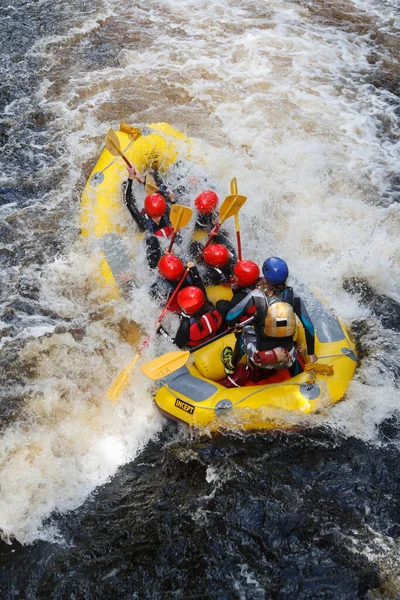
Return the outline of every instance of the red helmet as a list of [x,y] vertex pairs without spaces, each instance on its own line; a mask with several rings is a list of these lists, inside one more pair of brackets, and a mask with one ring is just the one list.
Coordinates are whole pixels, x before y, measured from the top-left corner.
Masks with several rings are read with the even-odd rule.
[[211,214],[216,207],[218,203],[218,196],[214,191],[210,190],[206,190],[197,197],[195,201],[195,205],[198,211],[203,214]]
[[181,278],[184,271],[184,266],[182,262],[179,258],[172,254],[166,254],[159,260],[158,265],[158,269],[161,275],[166,279],[170,281],[175,281]]
[[166,211],[166,203],[164,197],[160,194],[156,193],[150,196],[146,196],[144,203],[145,211],[150,218],[155,218],[160,217],[164,215]]
[[203,256],[206,263],[213,267],[222,267],[226,265],[229,260],[229,254],[228,250],[224,245],[220,244],[210,244],[204,251]]
[[200,288],[193,286],[188,286],[179,292],[177,297],[177,301],[180,307],[183,311],[189,315],[193,314],[204,305],[205,301],[205,297],[203,292]]
[[242,260],[237,262],[234,268],[234,274],[237,279],[237,284],[240,286],[246,286],[254,284],[260,276],[260,270],[258,266],[253,262],[248,260]]

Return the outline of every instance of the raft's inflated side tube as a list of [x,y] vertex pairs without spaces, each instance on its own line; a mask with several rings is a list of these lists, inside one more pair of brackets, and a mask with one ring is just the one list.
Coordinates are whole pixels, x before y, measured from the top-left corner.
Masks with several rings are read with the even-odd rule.
[[236,336],[233,333],[221,338],[198,352],[194,353],[194,363],[200,374],[205,378],[214,381],[221,381],[225,376],[224,366],[221,361],[221,356],[223,349],[227,346],[234,348],[236,341]]
[[[121,235],[131,221],[122,201],[121,183],[126,179],[126,169],[124,161],[119,156],[115,157],[105,148],[99,158],[82,193],[80,222],[82,235],[90,240],[92,248],[92,254],[96,263],[95,276],[98,286],[104,293],[107,299],[114,299],[121,296],[119,281],[129,279],[130,263]],[[176,162],[178,155],[183,158],[188,158],[190,154],[190,141],[187,136],[166,123],[153,123],[142,129],[142,135],[133,137],[122,131],[116,131],[123,152],[130,162],[143,172],[155,165],[162,171],[166,171]]]
[[[284,382],[265,385],[226,389],[217,382],[225,377],[220,356],[224,345],[234,346],[235,336],[231,334],[194,353],[194,362],[165,378],[155,396],[156,405],[165,416],[195,427],[206,427],[210,432],[223,429],[248,430],[261,430],[293,426],[293,418],[289,417],[289,413],[307,414],[342,399],[353,376],[357,365],[357,357],[354,344],[344,324],[325,309],[320,302],[316,301],[311,317],[316,327],[315,351],[319,358],[318,365],[333,366],[333,376],[316,372],[312,377],[306,371]],[[305,346],[304,329],[301,329],[299,343]],[[217,285],[215,290],[222,289]]]

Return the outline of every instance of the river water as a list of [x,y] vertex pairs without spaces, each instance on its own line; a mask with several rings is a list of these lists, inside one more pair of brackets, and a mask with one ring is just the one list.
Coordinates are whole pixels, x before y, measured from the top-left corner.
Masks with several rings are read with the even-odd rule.
[[[400,479],[398,468],[400,453],[400,270],[399,85],[400,9],[397,0],[283,1],[216,0],[78,1],[21,0],[1,6],[2,75],[0,137],[3,148],[0,181],[0,532],[0,598],[106,599],[110,598],[315,599],[400,598]],[[350,325],[360,353],[360,365],[343,403],[310,418],[305,429],[266,435],[199,437],[165,421],[153,407],[148,383],[140,375],[116,406],[103,397],[114,376],[133,356],[122,325],[146,302],[145,284],[133,300],[108,311],[95,287],[88,250],[79,237],[79,197],[103,144],[106,131],[122,120],[133,125],[165,120],[190,136],[203,169],[215,179],[223,196],[233,175],[248,200],[241,213],[244,255],[261,263],[268,254],[285,257],[293,274],[322,298]]]

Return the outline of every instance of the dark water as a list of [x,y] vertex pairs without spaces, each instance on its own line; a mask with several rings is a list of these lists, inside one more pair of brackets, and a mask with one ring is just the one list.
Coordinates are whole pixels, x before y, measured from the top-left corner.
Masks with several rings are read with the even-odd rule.
[[[158,437],[154,434],[133,462],[121,466],[116,475],[94,492],[77,510],[45,512],[44,530],[57,531],[52,540],[21,544],[18,540],[0,545],[0,599],[197,599],[395,599],[400,597],[400,479],[399,475],[400,403],[396,404],[400,371],[400,306],[381,283],[389,265],[378,262],[369,277],[344,275],[340,284],[361,312],[352,325],[362,363],[355,382],[361,386],[345,402],[355,404],[353,420],[368,423],[368,433],[327,424],[301,432],[199,439],[167,423]],[[135,78],[129,73],[118,80],[111,70],[121,68],[121,53],[127,48],[136,53],[136,61],[167,29],[171,37],[194,44],[200,39],[181,18],[169,5],[140,3],[108,6],[100,3],[26,1],[1,6],[2,73],[0,135],[3,159],[0,187],[0,340],[8,338],[0,350],[0,410],[3,439],[0,464],[4,471],[13,452],[6,437],[10,427],[15,426],[23,448],[30,444],[30,424],[37,423],[45,438],[52,426],[29,403],[36,380],[56,378],[72,371],[71,380],[78,380],[76,364],[104,351],[104,332],[92,333],[102,314],[78,300],[91,294],[77,271],[73,283],[62,272],[56,282],[46,279],[54,261],[63,260],[79,236],[77,218],[80,192],[102,144],[102,133],[116,120],[135,115],[138,121],[168,120],[198,136],[210,126],[209,140],[226,140],[226,130],[217,128],[214,112],[226,98],[219,86],[210,105],[207,95],[191,98],[173,66],[166,76],[178,81],[167,88],[161,72]],[[398,21],[381,21],[349,3],[304,3],[309,13],[309,31],[316,26],[364,38],[370,47],[370,69],[353,76],[355,89],[385,103],[375,120],[382,148],[395,154],[398,131],[393,120],[399,113]],[[382,179],[359,183],[366,188],[365,200],[394,211],[399,197],[399,180],[392,164],[376,165]],[[16,479],[22,481],[12,501],[19,502],[25,474],[37,468],[39,489],[47,475],[39,454],[32,454],[1,482],[0,497]],[[51,349],[51,340],[66,333],[87,349],[73,362],[74,345],[60,356]],[[267,9],[246,3],[227,4],[237,19],[264,16]],[[25,332],[32,326],[44,329],[48,346],[27,352]],[[77,393],[74,387],[70,395],[61,393],[57,409],[67,411]],[[81,82],[85,74],[99,71],[98,84]],[[396,228],[388,240],[393,248],[392,264],[396,261]],[[70,461],[80,471],[77,450],[72,446]],[[33,491],[30,499],[32,511],[43,502]],[[372,238],[359,210],[359,228]],[[246,93],[246,80],[234,88],[238,96]],[[383,12],[394,5],[378,1],[374,7]],[[234,16],[224,28],[237,34]],[[54,369],[42,375],[48,360]],[[88,101],[89,108],[80,113],[78,107]],[[89,393],[83,400],[93,409]],[[339,88],[349,84],[344,79],[337,82]],[[57,476],[49,469],[49,483]],[[91,379],[98,377],[89,364]],[[271,7],[271,16],[282,9]],[[42,91],[51,82],[51,93]],[[98,26],[86,25],[92,18]]]
[[398,455],[389,442],[399,424],[392,421],[381,428],[380,436],[386,447],[371,447],[354,439],[343,439],[325,429],[290,434],[276,433],[263,437],[230,438],[220,437],[212,441],[174,441],[173,428],[166,428],[162,440],[150,442],[138,460],[122,468],[112,482],[97,491],[94,497],[73,513],[56,519],[67,544],[62,546],[41,542],[29,547],[4,548],[1,563],[1,589],[4,597],[11,598],[200,598],[237,599],[241,598],[314,599],[398,598],[398,586],[391,578],[397,570],[395,551],[400,528],[398,499],[400,487],[397,471]]

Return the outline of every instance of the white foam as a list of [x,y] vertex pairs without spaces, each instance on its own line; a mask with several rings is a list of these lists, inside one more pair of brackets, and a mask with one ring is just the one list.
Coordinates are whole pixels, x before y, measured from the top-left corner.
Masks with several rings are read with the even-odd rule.
[[[203,157],[203,168],[217,180],[220,194],[228,193],[230,178],[237,176],[240,192],[249,196],[240,216],[244,256],[262,262],[269,254],[285,257],[297,278],[319,293],[345,318],[364,317],[370,313],[342,290],[343,280],[351,276],[364,277],[377,289],[398,300],[400,296],[399,206],[391,203],[390,177],[398,172],[399,144],[380,136],[381,119],[393,130],[396,117],[389,92],[368,86],[363,75],[379,68],[369,64],[370,39],[313,21],[306,7],[277,0],[259,6],[247,0],[235,6],[224,0],[178,1],[143,0],[129,6],[110,1],[98,14],[67,33],[39,41],[31,53],[45,57],[49,70],[37,94],[37,104],[57,117],[49,126],[63,151],[61,160],[68,176],[45,202],[50,209],[68,201],[78,222],[80,183],[85,179],[81,166],[90,159],[94,165],[104,136],[111,124],[116,126],[123,107],[125,121],[141,123],[166,120],[192,135],[195,155]],[[155,308],[143,286],[130,302],[115,303],[110,314],[94,286],[88,253],[77,243],[71,253],[45,270],[42,300],[64,317],[73,318],[85,333],[81,342],[68,333],[30,340],[23,353],[38,360],[38,375],[26,400],[26,423],[8,428],[0,443],[2,459],[0,525],[6,535],[15,534],[22,543],[54,534],[40,526],[53,510],[62,512],[78,506],[93,489],[114,474],[119,465],[135,457],[145,443],[161,429],[162,421],[152,407],[149,385],[139,375],[118,405],[111,405],[103,396],[116,373],[132,358],[132,349],[119,336],[118,322],[132,318],[154,333]],[[373,360],[360,367],[361,377],[351,384],[346,401],[336,407],[326,421],[346,434],[376,442],[376,426],[398,406],[398,393],[389,374],[378,370]],[[59,74],[60,55],[95,30],[101,30],[103,18],[119,20],[122,14],[125,26],[123,46],[116,65],[88,70],[85,62],[68,65],[68,72]],[[377,12],[371,0],[353,0],[359,10]],[[143,359],[152,356],[160,342],[153,337]],[[145,285],[152,281],[145,269],[137,272]],[[10,116],[21,111],[18,102],[6,108]],[[144,261],[143,250],[137,254],[137,266]],[[128,229],[127,244],[133,243],[132,228]],[[157,351],[170,348],[163,339]]]

